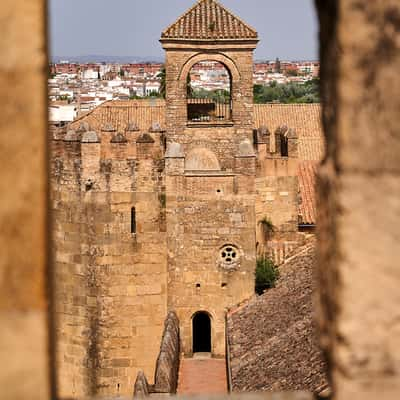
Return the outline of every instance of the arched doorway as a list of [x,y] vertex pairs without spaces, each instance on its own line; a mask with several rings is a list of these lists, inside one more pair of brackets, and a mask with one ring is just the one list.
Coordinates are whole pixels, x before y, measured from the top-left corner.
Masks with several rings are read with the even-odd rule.
[[211,319],[208,313],[204,312],[197,312],[192,319],[193,346],[193,353],[211,353]]

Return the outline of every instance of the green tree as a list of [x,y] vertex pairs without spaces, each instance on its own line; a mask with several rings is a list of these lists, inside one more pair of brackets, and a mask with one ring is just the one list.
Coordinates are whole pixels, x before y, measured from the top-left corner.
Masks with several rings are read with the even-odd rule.
[[275,102],[284,103],[317,103],[320,101],[319,92],[319,79],[315,78],[302,84],[293,82],[285,84],[279,84],[276,82],[271,82],[270,86],[258,85],[254,85],[254,102],[259,104]]
[[263,257],[259,257],[257,261],[255,276],[255,290],[258,295],[262,294],[266,290],[275,287],[276,282],[279,277],[279,270],[269,258]]
[[157,78],[161,79],[160,80],[160,87],[159,92],[160,90],[160,96],[165,99],[166,97],[166,70],[164,66],[158,74],[157,73]]

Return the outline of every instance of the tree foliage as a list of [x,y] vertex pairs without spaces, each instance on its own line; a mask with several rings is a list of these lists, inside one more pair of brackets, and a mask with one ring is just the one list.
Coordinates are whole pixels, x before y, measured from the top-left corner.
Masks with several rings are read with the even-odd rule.
[[318,78],[308,81],[303,84],[297,83],[279,84],[273,81],[269,86],[259,85],[254,85],[254,102],[259,104],[275,102],[280,103],[317,103],[320,101],[319,94],[319,80]]
[[217,102],[221,102],[226,103],[230,100],[230,92],[227,90],[222,89],[212,90],[206,90],[202,88],[198,88],[196,89],[192,89],[191,96],[193,98],[202,98],[211,99]]
[[279,277],[279,272],[278,268],[274,265],[273,261],[265,257],[261,257],[257,259],[256,271],[255,276],[255,289],[256,293],[260,295],[267,289],[275,287],[275,283]]
[[161,97],[165,99],[166,97],[166,70],[164,66],[158,74],[157,77],[158,78],[160,79],[160,87],[159,92]]

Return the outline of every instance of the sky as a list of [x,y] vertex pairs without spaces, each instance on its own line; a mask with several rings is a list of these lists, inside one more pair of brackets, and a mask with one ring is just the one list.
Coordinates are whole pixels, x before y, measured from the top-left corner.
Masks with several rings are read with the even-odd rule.
[[[194,0],[49,0],[50,48],[51,56],[84,56],[91,55],[126,56],[152,58],[162,58],[164,54],[159,42],[162,30],[172,23],[196,2]],[[258,31],[260,42],[255,54],[255,59],[273,59],[277,58],[291,60],[318,59],[318,26],[313,0],[220,0],[222,4]]]

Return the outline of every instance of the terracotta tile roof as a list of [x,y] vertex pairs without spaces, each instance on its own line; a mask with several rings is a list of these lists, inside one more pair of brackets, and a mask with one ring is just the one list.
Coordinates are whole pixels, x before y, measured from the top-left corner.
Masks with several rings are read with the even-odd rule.
[[148,132],[153,125],[157,123],[161,126],[161,131],[165,129],[165,100],[153,99],[155,100],[140,100],[118,101],[109,101],[104,103],[90,112],[74,121],[71,125],[71,129],[77,129],[83,121],[89,123],[90,129],[95,131],[100,132],[106,124],[111,124],[114,129],[119,132],[124,132],[129,124],[135,123],[141,132]]
[[299,187],[300,196],[299,207],[299,223],[306,225],[312,225],[316,224],[316,195],[315,191],[316,179],[316,175],[318,166],[318,162],[312,161],[304,161],[299,163],[298,169]]
[[319,348],[313,312],[313,293],[315,286],[313,271],[315,260],[315,240],[309,240],[306,245],[297,249],[295,253],[279,267],[280,276],[275,287],[266,291],[263,295],[254,297],[238,309],[228,313],[227,326],[231,360],[232,388],[234,392],[279,391],[293,391],[302,390],[319,393],[327,388],[326,366]]
[[322,159],[325,151],[325,143],[322,130],[321,117],[321,111],[320,104],[257,104],[254,106],[255,128],[266,126],[272,133],[280,126],[285,125],[295,130],[299,139],[299,158],[302,160],[313,160],[318,161]]
[[256,31],[233,14],[215,0],[200,0],[175,22],[162,32],[162,39],[214,40],[239,39],[257,39],[258,35]]

